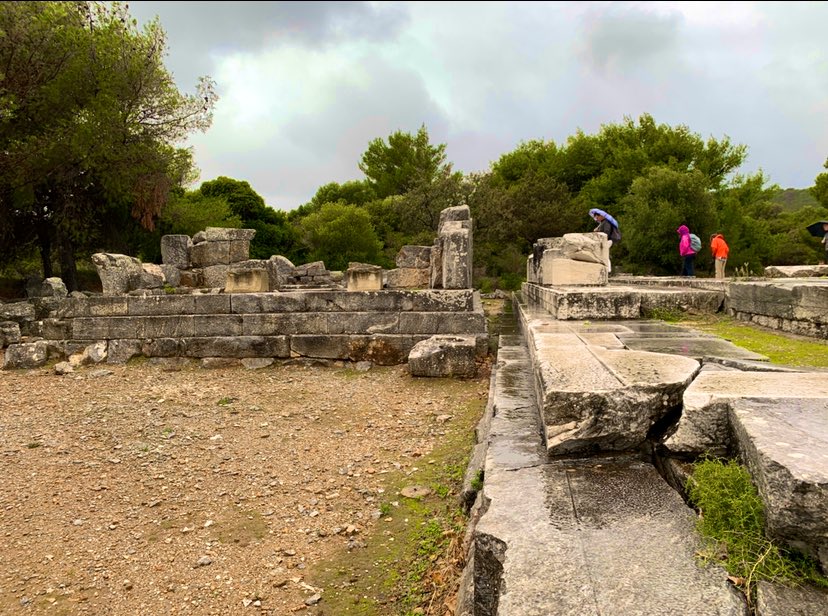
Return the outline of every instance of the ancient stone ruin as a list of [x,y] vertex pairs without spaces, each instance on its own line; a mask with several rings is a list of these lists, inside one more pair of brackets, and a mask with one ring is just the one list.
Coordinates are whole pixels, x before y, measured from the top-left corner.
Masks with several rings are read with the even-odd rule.
[[146,264],[126,255],[101,253],[92,255],[104,289],[101,295],[74,294],[69,298],[59,279],[46,280],[40,298],[0,305],[0,341],[5,348],[4,368],[38,367],[52,361],[121,363],[138,356],[153,358],[195,358],[210,366],[218,360],[233,361],[255,358],[274,360],[370,361],[379,364],[404,364],[417,344],[438,335],[444,338],[440,345],[449,352],[442,368],[416,361],[412,372],[425,376],[472,375],[487,350],[487,328],[479,295],[471,289],[472,223],[467,206],[449,208],[442,213],[434,246],[405,246],[397,257],[397,268],[387,271],[374,265],[352,264],[346,273],[328,271],[321,261],[297,266],[279,254],[267,260],[248,259],[254,229],[209,228],[193,237],[181,235],[163,236],[161,246],[163,264]]
[[[528,278],[515,304],[522,335],[501,337],[488,407],[476,430],[477,443],[466,476],[462,501],[471,507],[471,523],[465,541],[467,559],[456,614],[466,616],[607,614],[777,616],[796,614],[815,616],[828,613],[828,592],[812,587],[793,588],[770,582],[759,582],[756,602],[750,607],[718,566],[699,566],[695,557],[701,543],[694,527],[695,514],[682,498],[691,462],[703,454],[737,456],[750,471],[767,513],[766,533],[776,541],[812,556],[828,572],[828,379],[825,372],[769,365],[766,358],[689,328],[645,318],[659,310],[722,311],[755,321],[760,314],[767,324],[824,335],[828,310],[828,280],[718,281],[639,278],[606,281],[594,236],[540,239],[527,265]],[[483,489],[472,487],[482,476]]]

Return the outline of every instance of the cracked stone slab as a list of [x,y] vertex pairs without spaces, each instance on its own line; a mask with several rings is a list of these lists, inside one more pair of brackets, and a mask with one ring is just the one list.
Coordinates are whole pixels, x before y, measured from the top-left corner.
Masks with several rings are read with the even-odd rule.
[[705,453],[716,455],[726,455],[731,448],[730,427],[728,412],[733,400],[746,397],[791,400],[799,398],[828,400],[828,381],[824,373],[816,372],[784,373],[768,372],[704,371],[699,374],[685,392],[683,398],[683,411],[675,433],[663,443],[669,451],[675,454],[696,456]]
[[496,597],[480,598],[481,608],[476,614],[539,616],[589,616],[646,614],[650,616],[673,616],[677,614],[742,616],[746,613],[741,598],[728,585],[725,572],[717,567],[701,568],[693,556],[698,546],[694,525],[694,515],[648,463],[624,459],[574,463],[570,460],[510,471],[492,470],[483,489],[490,505],[475,529],[475,564],[499,577]]
[[828,612],[828,591],[812,587],[791,587],[760,580],[757,584],[757,595],[756,616],[825,616]]
[[534,322],[528,327],[530,348],[535,372],[535,383],[544,426],[547,451],[551,455],[604,451],[621,451],[636,448],[644,442],[650,429],[673,407],[680,403],[682,393],[699,368],[699,363],[690,358],[591,346],[575,334],[552,334],[539,331]]
[[828,399],[786,399],[782,400],[743,398],[733,402],[730,411],[730,421],[739,450],[746,462],[764,504],[766,531],[770,536],[780,540],[820,560],[823,568],[828,570]]

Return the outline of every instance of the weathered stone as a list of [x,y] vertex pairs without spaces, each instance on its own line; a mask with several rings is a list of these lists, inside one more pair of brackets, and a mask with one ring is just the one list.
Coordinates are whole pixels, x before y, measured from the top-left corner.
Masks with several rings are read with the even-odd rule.
[[25,301],[19,301],[21,302],[0,303],[0,320],[7,321],[13,321],[19,324],[28,321],[36,319],[35,307],[32,303]]
[[37,297],[49,297],[64,298],[68,296],[67,288],[61,278],[56,277],[45,278],[41,284]]
[[785,266],[769,266],[764,268],[764,275],[769,278],[804,278],[828,276],[828,265],[824,264],[820,265],[807,265]]
[[160,266],[165,282],[165,286],[172,287],[179,287],[181,283],[181,270],[175,266],[166,264]]
[[552,256],[548,250],[544,255],[539,274],[538,283],[542,285],[571,286],[583,285],[592,286],[599,286],[606,285],[608,279],[606,266],[604,264],[550,257]]
[[373,291],[382,289],[382,268],[376,265],[357,263],[349,263],[349,266],[345,273],[348,291]]
[[255,229],[247,229],[207,227],[204,232],[204,236],[207,242],[220,241],[242,241],[251,242],[256,233]]
[[404,268],[399,268],[387,271],[386,284],[387,288],[394,289],[422,289],[429,288],[430,280],[430,270],[426,268]]
[[445,223],[441,226],[442,254],[442,287],[448,289],[456,289],[471,288],[472,262],[472,233],[471,228],[462,228],[463,222],[450,221]]
[[257,293],[269,291],[270,284],[267,271],[264,267],[260,269],[232,269],[228,272],[225,287],[225,293]]
[[732,402],[729,416],[739,451],[746,462],[764,504],[765,530],[768,535],[820,560],[824,570],[828,571],[828,385],[820,398],[813,398],[819,394],[819,390],[812,392],[810,398],[790,399],[770,399],[744,398]]
[[728,372],[701,372],[683,395],[683,411],[676,432],[665,441],[666,449],[675,454],[696,456],[706,453],[714,455],[726,455],[733,445],[730,438],[731,430],[728,414],[732,401],[742,398],[784,399],[789,400],[815,398],[828,400],[828,381],[822,373]]
[[229,249],[229,263],[236,263],[245,261],[249,259],[249,254],[250,242],[245,240],[234,240],[230,242]]
[[441,211],[438,224],[438,234],[441,234],[447,223],[454,222],[471,222],[471,217],[470,208],[466,205],[465,205],[446,208]]
[[828,590],[807,586],[792,586],[761,580],[757,582],[756,595],[756,616],[824,616],[828,611]]
[[5,350],[3,367],[4,369],[19,368],[35,368],[40,367],[46,364],[48,360],[48,344],[44,341],[37,341],[30,343],[21,343],[9,345]]
[[409,354],[408,361],[409,370],[413,376],[432,377],[451,377],[472,378],[476,373],[476,342],[473,337],[451,336],[433,336],[427,340],[417,343]]
[[189,252],[193,244],[191,238],[186,235],[164,235],[161,239],[161,255],[163,264],[173,266],[177,269],[188,269],[190,265]]
[[154,264],[142,264],[141,284],[141,288],[152,289],[160,288],[164,286],[166,282],[165,276],[161,266]]
[[203,282],[204,286],[211,288],[223,288],[226,283],[229,270],[229,265],[210,265],[212,266],[207,266],[202,269]]
[[102,284],[103,295],[117,295],[124,294],[132,290],[141,288],[143,270],[140,261],[136,258],[121,254],[95,253],[91,258],[95,265]]
[[412,268],[429,270],[431,264],[431,256],[432,246],[420,246],[406,245],[401,248],[396,257],[395,262],[397,268]]
[[116,339],[109,341],[108,345],[106,362],[112,364],[122,364],[126,363],[131,359],[141,354],[141,345],[140,341],[133,339]]
[[18,323],[11,321],[0,321],[0,348],[13,344],[19,343],[21,339],[20,327]]
[[441,237],[439,237],[434,240],[434,244],[431,251],[430,268],[430,281],[429,286],[433,289],[443,289],[443,270],[442,266],[443,258],[443,249]]
[[230,262],[230,241],[205,241],[205,242],[194,244],[190,252],[190,257],[192,266],[198,268],[207,268],[211,266],[222,265],[228,265]]

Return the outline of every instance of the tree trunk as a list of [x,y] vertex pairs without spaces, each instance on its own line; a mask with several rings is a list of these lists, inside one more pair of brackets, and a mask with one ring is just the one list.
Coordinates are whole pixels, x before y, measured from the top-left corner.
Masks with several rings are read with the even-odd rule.
[[70,292],[78,290],[77,277],[77,271],[73,246],[71,239],[67,234],[60,232],[59,241],[59,253],[61,268],[61,277],[68,291]]
[[51,260],[51,243],[50,230],[48,224],[42,223],[37,226],[38,241],[44,279],[54,276],[53,275]]

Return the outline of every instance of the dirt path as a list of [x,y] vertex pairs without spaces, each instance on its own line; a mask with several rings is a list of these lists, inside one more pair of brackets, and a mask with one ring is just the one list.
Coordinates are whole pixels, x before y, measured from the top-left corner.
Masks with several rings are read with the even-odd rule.
[[283,615],[314,612],[313,598],[326,592],[305,582],[322,562],[371,542],[389,479],[407,473],[413,480],[456,413],[473,401],[482,411],[489,381],[485,376],[473,381],[410,378],[405,367],[375,368],[363,373],[340,367],[277,366],[252,371],[241,368],[165,370],[162,366],[146,363],[127,366],[88,367],[61,377],[49,369],[0,372],[0,519],[2,543],[0,566],[0,614],[91,614],[124,615],[257,613]]

